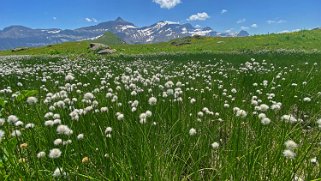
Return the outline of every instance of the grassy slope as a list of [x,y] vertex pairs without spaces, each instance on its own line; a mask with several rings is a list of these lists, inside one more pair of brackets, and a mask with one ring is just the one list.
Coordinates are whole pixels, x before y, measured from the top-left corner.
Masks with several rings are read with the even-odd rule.
[[114,34],[110,32],[106,32],[103,36],[95,40],[91,41],[92,42],[98,43],[102,43],[110,45],[114,45],[125,44],[124,41],[122,41],[119,37]]
[[[285,49],[304,50],[311,51],[316,50],[321,51],[321,30],[307,30],[298,32],[283,34],[278,34],[262,35],[247,37],[228,38],[224,37],[210,37],[198,39],[192,39],[192,44],[180,46],[174,46],[169,42],[144,45],[129,45],[125,44],[115,45],[111,47],[117,49],[117,54],[144,54],[166,52],[170,53],[181,52],[189,52],[191,53],[207,51],[216,52],[228,52],[235,51],[242,52],[246,51],[271,50]],[[60,54],[64,55],[77,54],[92,54],[87,48],[89,43],[87,40],[83,42],[70,42],[61,44],[53,45],[49,47],[32,48],[27,50],[18,52],[4,51],[0,52],[0,55],[27,54],[35,55],[36,54]]]

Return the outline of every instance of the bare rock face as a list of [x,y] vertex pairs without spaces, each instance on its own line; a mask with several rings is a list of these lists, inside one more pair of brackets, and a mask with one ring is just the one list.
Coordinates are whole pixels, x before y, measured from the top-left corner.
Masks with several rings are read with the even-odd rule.
[[98,54],[102,55],[107,54],[112,54],[116,52],[116,51],[117,50],[113,49],[107,45],[99,43],[90,43],[90,45],[89,49],[93,51]]

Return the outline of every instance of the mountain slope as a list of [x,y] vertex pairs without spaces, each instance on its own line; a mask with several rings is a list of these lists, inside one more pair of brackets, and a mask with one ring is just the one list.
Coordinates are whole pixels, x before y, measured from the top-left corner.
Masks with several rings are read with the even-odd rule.
[[[110,46],[118,51],[116,54],[123,54],[127,55],[138,54],[169,53],[186,52],[191,53],[214,52],[251,52],[274,51],[283,51],[298,52],[302,51],[311,52],[321,52],[321,30],[305,30],[303,31],[280,34],[259,35],[246,37],[198,37],[198,36],[186,38],[182,38],[166,42],[151,44],[139,44],[135,45],[131,44],[121,44]],[[89,45],[89,41],[83,41],[79,42],[70,42],[49,46],[29,49],[17,52],[5,51],[0,51],[0,55],[29,55],[50,54],[73,55],[92,54],[92,52],[88,50]]]
[[126,44],[124,41],[114,34],[110,32],[105,32],[102,36],[96,39],[91,41],[92,42],[96,43],[100,43],[109,45],[113,45]]
[[232,33],[218,33],[209,27],[201,28],[197,28],[188,23],[182,24],[166,21],[161,21],[150,26],[142,27],[136,27],[133,23],[126,21],[119,17],[117,20],[100,23],[94,26],[79,28],[74,30],[50,29],[33,29],[21,26],[14,26],[8,27],[0,31],[0,50],[11,49],[17,47],[34,47],[73,41],[92,40],[99,38],[106,32],[111,32],[127,43],[132,44],[143,44],[150,43],[165,42],[173,39],[196,35],[207,36],[235,36],[238,34]]

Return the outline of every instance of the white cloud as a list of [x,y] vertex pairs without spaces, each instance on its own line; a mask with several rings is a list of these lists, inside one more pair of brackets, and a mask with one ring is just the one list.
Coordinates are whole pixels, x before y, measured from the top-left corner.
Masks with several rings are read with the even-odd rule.
[[224,31],[227,33],[233,33],[231,32],[235,29],[231,28]]
[[221,14],[224,14],[228,12],[228,10],[224,9],[222,9],[221,12]]
[[241,30],[248,30],[250,28],[246,26],[241,26]]
[[281,19],[277,18],[278,19],[268,20],[267,19],[267,23],[270,24],[279,24],[286,23],[286,20]]
[[190,16],[187,20],[190,21],[203,21],[211,17],[205,12],[201,13],[198,13]]
[[258,25],[256,24],[252,24],[251,27],[254,28],[258,28]]
[[169,21],[165,21],[165,23],[170,24],[180,24],[180,22]]
[[294,30],[289,31],[291,30],[284,30],[280,32],[277,33],[289,33],[301,31],[301,29],[292,29]]
[[165,8],[169,9],[173,8],[177,5],[181,3],[181,0],[154,0],[152,1],[160,5],[161,8]]
[[246,19],[244,18],[242,19],[240,19],[235,23],[240,24],[246,22]]
[[53,20],[57,20],[57,17],[52,17]]
[[278,33],[290,33],[290,31],[288,30],[284,30],[280,32]]
[[96,22],[94,23],[98,22],[95,18],[85,18],[85,21],[90,22]]

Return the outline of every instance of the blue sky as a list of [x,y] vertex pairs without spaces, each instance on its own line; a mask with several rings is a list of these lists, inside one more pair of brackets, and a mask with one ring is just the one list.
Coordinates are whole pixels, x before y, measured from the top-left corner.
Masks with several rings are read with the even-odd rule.
[[290,31],[298,29],[308,29],[317,27],[321,27],[321,0],[221,0],[50,0],[1,0],[0,13],[0,29],[12,25],[22,25],[33,28],[51,28],[55,27],[65,29],[72,29],[96,24],[100,22],[116,19],[119,16],[133,23],[138,26],[143,26],[150,25],[158,21],[163,20],[173,21],[183,23],[189,23],[203,27],[208,26],[219,32],[230,31],[239,31],[243,28],[252,34],[256,34],[272,32]]

